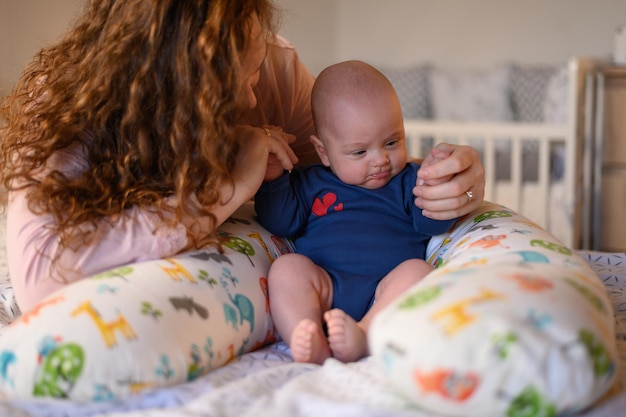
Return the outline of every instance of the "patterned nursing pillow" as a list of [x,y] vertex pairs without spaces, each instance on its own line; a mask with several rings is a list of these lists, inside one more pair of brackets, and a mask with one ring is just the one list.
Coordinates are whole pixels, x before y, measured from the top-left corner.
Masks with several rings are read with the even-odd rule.
[[613,313],[603,285],[586,262],[551,235],[525,218],[495,204],[484,203],[480,208],[456,224],[450,233],[432,240],[428,248],[428,259],[437,268],[374,319],[368,338],[372,353],[394,385],[419,407],[450,416],[475,416],[546,417],[583,409],[598,400],[611,386],[617,366]]
[[276,340],[276,335],[270,315],[267,294],[267,273],[271,261],[282,253],[293,251],[290,243],[271,235],[254,220],[253,204],[245,204],[220,229],[221,233],[229,237],[223,255],[213,248],[165,259],[124,266],[72,284],[52,294],[11,324],[0,337],[0,398],[58,397],[79,401],[105,401],[125,398],[140,391],[177,384],[190,380],[226,363],[234,357]]
[[[581,408],[597,399],[610,385],[616,363],[611,309],[602,286],[585,262],[530,222],[501,207],[485,203],[474,216],[458,223],[450,235],[438,237],[429,246],[429,258],[439,267],[398,302],[386,310],[372,326],[371,348],[396,386],[422,407],[457,416],[489,416],[534,407],[543,412],[523,416],[549,415],[553,411]],[[126,398],[141,391],[183,383],[224,364],[236,356],[277,339],[268,308],[266,277],[272,259],[292,250],[290,243],[271,235],[254,220],[253,204],[246,204],[219,229],[230,238],[222,254],[211,248],[170,258],[121,267],[81,281],[52,294],[11,324],[0,337],[0,398],[58,397],[79,401],[105,401]]]

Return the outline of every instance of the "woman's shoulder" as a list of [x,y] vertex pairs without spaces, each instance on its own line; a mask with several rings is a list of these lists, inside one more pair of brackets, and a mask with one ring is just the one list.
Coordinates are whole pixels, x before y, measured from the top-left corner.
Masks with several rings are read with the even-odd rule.
[[278,34],[276,34],[268,39],[268,45],[272,48],[277,48],[280,50],[287,50],[284,52],[293,51],[290,53],[295,53],[295,46],[286,38]]

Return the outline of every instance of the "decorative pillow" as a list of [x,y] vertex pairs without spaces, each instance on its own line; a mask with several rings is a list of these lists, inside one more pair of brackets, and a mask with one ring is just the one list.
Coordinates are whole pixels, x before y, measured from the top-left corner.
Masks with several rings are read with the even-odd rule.
[[432,113],[430,99],[430,82],[429,80],[431,68],[429,65],[417,65],[403,69],[384,69],[380,71],[387,77],[394,87],[398,95],[404,118],[409,119],[431,119]]
[[527,123],[536,123],[544,121],[544,106],[548,84],[557,71],[557,67],[552,65],[525,65],[516,63],[511,65],[510,82],[512,104],[514,120]]
[[568,65],[560,65],[550,79],[547,86],[546,93],[546,98],[543,105],[544,119],[545,123],[562,124],[568,122],[569,103],[570,97],[568,96],[569,90]]
[[66,398],[75,401],[105,401],[125,398],[141,391],[177,384],[192,379],[226,363],[236,356],[276,340],[267,297],[267,273],[271,261],[281,254],[293,251],[290,243],[271,235],[255,222],[253,204],[245,204],[220,229],[226,240],[224,254],[210,248],[165,259],[124,266],[72,284],[52,294],[11,324],[0,338],[0,397],[9,398],[47,397]]
[[485,203],[471,215],[457,223],[450,234],[433,239],[428,249],[429,260],[437,268],[376,317],[370,329],[369,340],[371,351],[394,385],[420,407],[449,416],[553,416],[580,410],[592,404],[609,389],[614,378],[617,362],[613,313],[603,285],[586,262],[548,233],[525,218],[497,205]]
[[437,67],[431,71],[431,86],[433,105],[433,118],[442,120],[495,122],[513,120],[509,90],[509,68],[505,66],[498,66],[488,70],[475,70],[464,72],[450,72]]

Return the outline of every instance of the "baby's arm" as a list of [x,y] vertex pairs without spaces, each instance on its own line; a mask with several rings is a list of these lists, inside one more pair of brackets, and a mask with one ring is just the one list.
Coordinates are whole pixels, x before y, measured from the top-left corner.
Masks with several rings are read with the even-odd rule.
[[290,173],[285,172],[277,179],[273,181],[265,181],[261,186],[257,192],[254,199],[257,218],[260,224],[274,234],[281,237],[293,238],[300,234],[301,230],[306,226],[307,218],[307,211],[296,193],[298,186],[293,183],[293,176],[297,176],[297,169]]

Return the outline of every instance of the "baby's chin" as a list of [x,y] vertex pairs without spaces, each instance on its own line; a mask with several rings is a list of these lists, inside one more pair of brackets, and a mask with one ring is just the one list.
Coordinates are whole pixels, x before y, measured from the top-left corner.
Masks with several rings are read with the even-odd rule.
[[363,183],[358,186],[360,186],[364,188],[371,189],[377,189],[385,187],[388,184],[392,177],[390,174],[389,176],[382,178],[369,178]]

